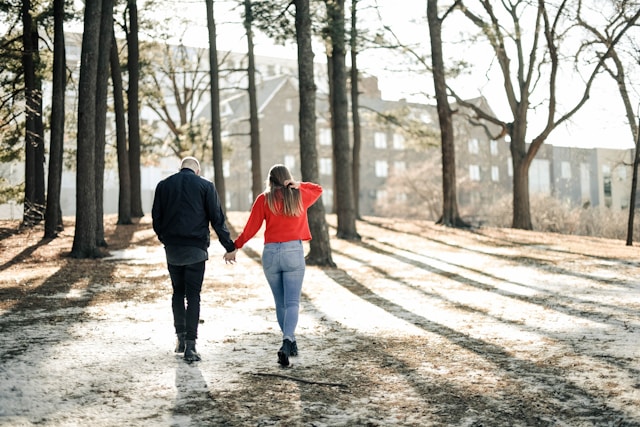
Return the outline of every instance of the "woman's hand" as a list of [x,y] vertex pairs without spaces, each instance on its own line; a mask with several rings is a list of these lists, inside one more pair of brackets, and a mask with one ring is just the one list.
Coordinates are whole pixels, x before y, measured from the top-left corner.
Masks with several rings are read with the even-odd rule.
[[297,182],[294,180],[285,180],[283,184],[287,188],[299,189],[300,183],[301,182]]
[[225,253],[223,257],[223,258],[227,264],[230,263],[232,264],[236,262],[236,255],[238,250],[236,248],[234,251]]

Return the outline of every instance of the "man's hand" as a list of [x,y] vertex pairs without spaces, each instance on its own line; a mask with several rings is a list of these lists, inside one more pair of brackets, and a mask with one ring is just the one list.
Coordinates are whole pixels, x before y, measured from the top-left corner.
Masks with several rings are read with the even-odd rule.
[[236,262],[236,255],[238,250],[236,248],[234,251],[225,253],[223,257],[225,262],[225,263],[230,264],[228,263],[232,264]]

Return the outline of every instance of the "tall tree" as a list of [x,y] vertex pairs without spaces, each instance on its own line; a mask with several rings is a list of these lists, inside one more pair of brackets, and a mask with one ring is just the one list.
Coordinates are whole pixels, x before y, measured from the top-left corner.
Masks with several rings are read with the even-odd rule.
[[131,185],[126,133],[127,133],[125,116],[126,112],[124,98],[124,92],[118,48],[117,40],[115,34],[115,30],[112,33],[112,42],[110,52],[110,67],[113,90],[115,123],[116,129],[116,146],[118,169],[119,185],[118,208],[118,224],[132,224],[131,205]]
[[144,216],[142,205],[141,184],[141,145],[139,108],[140,110],[139,93],[140,65],[139,60],[139,36],[137,0],[128,0],[129,25],[127,33],[127,40],[128,54],[127,67],[129,79],[128,86],[128,107],[127,111],[128,115],[129,145],[129,159],[131,190],[131,212],[133,217],[140,217]]
[[[562,114],[558,113],[558,81],[563,57],[575,57],[576,52],[562,52],[561,48],[571,46],[565,25],[571,26],[576,18],[569,15],[572,2],[564,0],[557,4],[542,0],[533,3],[528,0],[516,0],[501,3],[504,14],[497,13],[491,0],[479,0],[481,11],[471,9],[464,0],[460,0],[459,4],[463,13],[480,31],[487,40],[495,54],[502,78],[511,117],[509,121],[501,120],[492,112],[484,110],[460,97],[449,87],[451,93],[460,104],[473,109],[480,118],[499,126],[504,130],[497,137],[509,135],[513,169],[513,228],[532,229],[529,190],[529,168],[540,148],[554,129],[572,117],[588,100],[593,81],[600,72],[612,49],[629,27],[625,26],[614,39],[614,43],[597,59],[596,63],[586,70],[582,95],[568,111]],[[543,117],[535,101],[534,93],[537,88],[546,88],[544,120],[541,128],[530,141],[526,133],[531,129],[531,116]],[[525,27],[530,37],[523,37]],[[632,20],[637,20],[640,8]],[[615,15],[608,18],[615,21]],[[580,79],[572,79],[575,84]]]
[[223,170],[223,157],[221,127],[220,99],[219,76],[219,72],[217,50],[217,39],[213,0],[206,0],[208,37],[209,45],[209,54],[211,102],[212,140],[214,175],[214,183],[220,198],[220,203],[224,210],[226,206],[226,191]]
[[257,92],[255,78],[256,69],[255,64],[253,36],[252,24],[253,20],[252,4],[251,0],[245,0],[245,16],[244,20],[248,49],[248,67],[247,71],[248,75],[249,118],[250,130],[250,145],[252,172],[252,191],[254,200],[262,192],[264,187],[261,166],[260,142],[259,123],[257,101]]
[[[309,0],[295,0],[296,13],[295,18],[296,34],[298,57],[299,95],[300,97],[299,128],[301,166],[302,180],[309,182],[318,182],[319,175],[318,166],[318,157],[316,143],[316,87],[314,75],[314,56],[312,45],[311,17],[309,4]],[[311,265],[335,266],[332,257],[328,229],[325,216],[325,212],[322,197],[308,209],[308,217],[310,229],[313,238],[310,242],[310,250],[306,257],[307,263]]]
[[96,225],[97,219],[95,202],[96,198],[95,177],[95,126],[96,108],[95,96],[97,85],[98,62],[102,4],[102,0],[95,0],[85,3],[83,32],[78,97],[77,167],[76,182],[76,224],[73,244],[70,256],[77,258],[85,258],[96,257],[100,255],[96,240]]
[[443,198],[442,215],[438,223],[455,227],[468,225],[459,217],[456,190],[456,171],[454,134],[452,112],[448,99],[446,80],[446,74],[443,54],[442,31],[442,24],[445,19],[453,10],[456,4],[446,10],[441,18],[438,14],[438,0],[427,0],[427,17],[429,28],[431,52],[432,70],[440,129],[442,162],[442,182]]
[[95,148],[95,178],[96,198],[95,202],[96,208],[96,242],[97,246],[106,247],[107,245],[104,234],[104,181],[105,159],[107,98],[108,91],[110,50],[112,40],[113,26],[113,0],[102,0],[102,7],[99,40],[98,69],[95,100],[96,104],[96,110],[95,124],[96,128],[95,135],[96,139]]
[[351,7],[350,47],[351,68],[350,70],[351,90],[351,112],[353,132],[352,165],[354,206],[356,218],[360,217],[359,207],[360,171],[361,130],[359,107],[359,70],[357,64],[357,57],[359,50],[358,40],[359,36],[357,14],[359,0],[351,0]]
[[63,228],[62,215],[60,202],[64,144],[65,118],[66,64],[65,38],[64,34],[65,0],[54,0],[53,5],[54,29],[53,63],[52,82],[53,86],[52,93],[51,121],[47,197],[46,205],[44,235],[45,238],[54,238]]
[[44,128],[42,114],[42,84],[38,69],[40,65],[39,44],[39,37],[37,25],[37,21],[33,19],[34,11],[30,0],[23,0],[21,8],[23,28],[23,65],[25,84],[25,102],[26,106],[25,133],[25,177],[24,224],[30,226],[38,223],[43,219],[45,207],[44,160]]
[[331,96],[333,135],[333,157],[335,165],[335,181],[337,224],[337,238],[349,240],[359,240],[360,236],[356,229],[356,216],[353,189],[353,183],[351,150],[349,142],[349,111],[347,93],[347,75],[345,61],[346,54],[345,21],[345,15],[344,0],[330,0],[326,2],[328,18],[328,29],[331,46],[331,55],[330,59],[332,92]]

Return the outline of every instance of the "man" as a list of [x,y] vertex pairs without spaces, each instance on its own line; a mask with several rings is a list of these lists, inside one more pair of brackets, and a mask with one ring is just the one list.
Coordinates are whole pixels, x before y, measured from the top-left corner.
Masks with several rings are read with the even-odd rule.
[[[221,207],[218,194],[213,183],[199,176],[201,166],[195,157],[185,157],[181,162],[180,171],[159,182],[156,188],[152,210],[153,229],[165,247],[168,269],[173,288],[172,307],[175,331],[178,339],[175,351],[179,353],[184,352],[184,360],[190,362],[202,360],[195,347],[199,322],[200,296],[210,240],[209,223],[212,226],[227,254],[235,254],[236,249],[225,224],[225,217]],[[235,257],[227,256],[230,260]]]

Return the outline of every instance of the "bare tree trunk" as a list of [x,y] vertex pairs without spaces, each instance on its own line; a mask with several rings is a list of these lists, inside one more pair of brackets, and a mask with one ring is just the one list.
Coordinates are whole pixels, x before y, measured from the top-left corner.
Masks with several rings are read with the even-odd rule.
[[70,256],[77,258],[87,258],[96,257],[100,255],[96,242],[95,171],[95,114],[96,105],[95,98],[97,79],[100,29],[102,1],[96,0],[85,3],[84,22],[79,83],[78,104],[77,166],[76,185],[76,224],[73,244]]
[[207,16],[207,22],[209,42],[209,57],[211,86],[211,110],[212,140],[214,175],[214,183],[220,198],[220,203],[223,209],[226,210],[226,195],[225,182],[223,172],[223,158],[221,132],[220,105],[219,80],[219,75],[217,51],[217,40],[213,0],[206,0]]
[[113,0],[102,0],[102,7],[99,40],[99,47],[95,102],[96,102],[95,133],[96,140],[95,151],[95,178],[96,198],[95,202],[96,208],[96,245],[100,247],[106,247],[107,245],[104,234],[104,184],[106,124],[107,102],[110,48],[112,39],[113,27]]
[[345,49],[344,0],[336,0],[327,3],[327,9],[329,17],[329,29],[331,36],[331,62],[333,81],[333,90],[331,101],[333,108],[333,125],[335,138],[333,142],[333,156],[335,164],[335,190],[337,194],[337,238],[352,240],[359,240],[360,236],[356,229],[356,216],[354,204],[352,166],[351,153],[349,143],[349,129],[348,104],[346,82]]
[[128,100],[129,159],[131,190],[131,212],[133,217],[140,218],[144,216],[142,205],[141,182],[141,143],[140,132],[139,103],[139,52],[138,21],[137,0],[128,0],[129,18],[129,31],[127,36],[128,44],[128,60],[127,65],[129,77]]
[[38,34],[37,25],[32,18],[32,9],[30,0],[23,0],[22,7],[23,35],[23,50],[22,61],[24,70],[26,115],[25,124],[25,192],[23,225],[31,226],[40,222],[43,218],[45,207],[44,171],[44,130],[42,118],[42,96],[41,81],[37,74],[37,68],[39,61]]
[[638,166],[640,162],[640,119],[636,131],[636,139],[632,177],[632,182],[630,199],[629,212],[626,246],[632,246],[633,242],[634,218],[636,201],[637,183]]
[[432,72],[434,83],[441,136],[442,168],[443,210],[439,223],[452,227],[467,226],[459,217],[456,188],[456,170],[455,155],[454,132],[452,120],[452,112],[449,104],[446,83],[446,74],[442,48],[442,20],[438,15],[438,0],[427,0],[427,13],[430,35],[432,66]]
[[[296,37],[298,49],[298,66],[300,103],[299,118],[300,129],[299,130],[302,180],[309,182],[318,182],[319,175],[318,166],[318,157],[316,143],[316,87],[314,77],[314,56],[311,39],[311,20],[309,4],[309,0],[295,0],[296,10]],[[332,259],[329,235],[325,215],[325,211],[322,198],[320,198],[308,210],[309,227],[313,238],[310,242],[310,250],[306,257],[307,265],[336,266]]]
[[252,189],[253,201],[263,190],[264,184],[261,167],[260,137],[259,128],[259,122],[257,104],[257,96],[255,78],[255,64],[252,25],[253,17],[251,0],[245,0],[245,27],[247,36],[248,50],[248,91],[250,116],[249,120],[250,124],[250,141],[252,169]]
[[119,187],[118,210],[118,224],[132,224],[131,205],[131,187],[129,162],[127,151],[126,127],[124,99],[124,91],[119,58],[117,41],[115,34],[112,28],[112,42],[110,50],[110,66],[114,100],[114,111],[116,127],[116,143],[118,167]]
[[524,146],[524,143],[520,144],[514,143],[512,138],[511,149],[514,175],[513,178],[513,219],[512,228],[528,230],[533,230],[530,209],[529,184],[529,178],[528,174],[529,168],[529,163],[526,159],[526,153],[523,149],[518,149],[518,146]]
[[357,14],[357,5],[359,0],[352,0],[351,9],[351,30],[350,45],[351,67],[351,106],[353,133],[352,163],[354,206],[356,218],[360,218],[359,206],[360,170],[361,132],[360,118],[359,113],[359,70],[357,64],[358,45]]
[[45,217],[45,225],[44,238],[54,238],[63,228],[60,200],[61,194],[61,185],[63,162],[65,111],[66,69],[66,60],[64,30],[64,0],[54,0],[53,6],[54,10],[54,40],[53,63],[53,86],[51,120],[51,128],[48,179],[47,201]]

